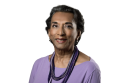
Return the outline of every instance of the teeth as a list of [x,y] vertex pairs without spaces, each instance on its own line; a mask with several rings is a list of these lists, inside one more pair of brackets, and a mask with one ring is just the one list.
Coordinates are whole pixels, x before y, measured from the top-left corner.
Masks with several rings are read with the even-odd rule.
[[64,40],[62,39],[56,39],[59,40]]
[[56,39],[59,40],[66,40],[64,39]]
[[65,41],[65,39],[56,39],[59,41]]

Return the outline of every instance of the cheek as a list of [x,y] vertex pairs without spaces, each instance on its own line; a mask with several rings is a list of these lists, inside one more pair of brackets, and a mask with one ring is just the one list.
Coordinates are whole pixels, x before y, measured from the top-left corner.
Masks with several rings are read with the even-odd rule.
[[67,35],[69,37],[71,41],[75,41],[77,34],[76,33],[78,32],[72,31],[70,32],[68,32]]
[[56,31],[52,30],[50,30],[49,38],[50,37],[51,37],[55,35],[56,33]]

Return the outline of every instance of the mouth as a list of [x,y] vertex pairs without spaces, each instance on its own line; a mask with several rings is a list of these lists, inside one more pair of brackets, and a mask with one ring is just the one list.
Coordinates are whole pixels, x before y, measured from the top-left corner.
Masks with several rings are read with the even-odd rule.
[[56,41],[60,44],[65,43],[67,39],[61,38],[57,38]]

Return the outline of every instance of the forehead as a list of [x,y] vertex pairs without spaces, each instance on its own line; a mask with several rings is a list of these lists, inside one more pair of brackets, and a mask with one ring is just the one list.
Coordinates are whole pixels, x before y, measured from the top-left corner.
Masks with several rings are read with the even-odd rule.
[[64,12],[56,12],[52,17],[51,22],[55,21],[62,22],[64,21],[65,23],[65,21],[70,22],[72,22],[74,19],[74,15],[72,13]]

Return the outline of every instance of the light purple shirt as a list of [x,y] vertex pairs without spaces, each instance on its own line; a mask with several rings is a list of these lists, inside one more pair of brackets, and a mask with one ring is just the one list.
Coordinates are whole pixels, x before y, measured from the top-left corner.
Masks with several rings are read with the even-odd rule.
[[[100,70],[98,66],[92,58],[90,58],[90,61],[87,61],[75,66],[74,67],[74,68],[67,82],[68,83],[101,83],[101,81]],[[45,56],[47,57],[43,57],[35,61],[35,62],[32,69],[29,81],[29,83],[48,83],[48,79],[49,71],[50,67],[49,56]],[[56,76],[60,76],[65,70],[67,68],[59,68],[55,67],[55,74]],[[58,81],[52,80],[52,83],[61,83],[63,79],[62,79]]]

